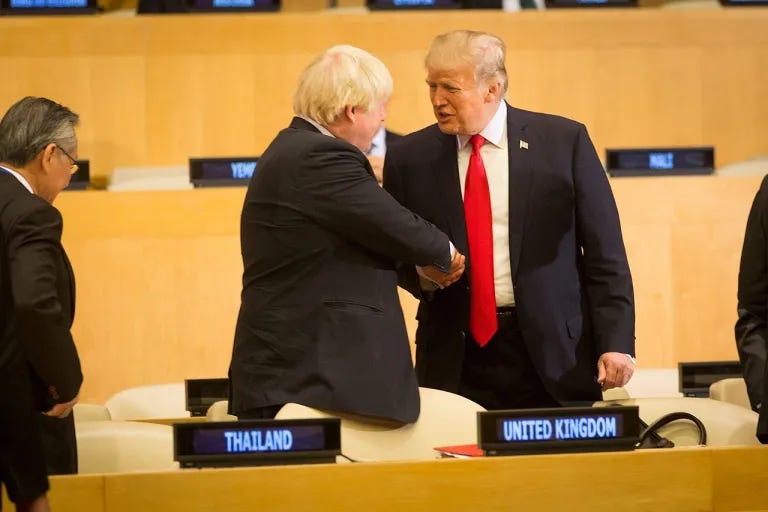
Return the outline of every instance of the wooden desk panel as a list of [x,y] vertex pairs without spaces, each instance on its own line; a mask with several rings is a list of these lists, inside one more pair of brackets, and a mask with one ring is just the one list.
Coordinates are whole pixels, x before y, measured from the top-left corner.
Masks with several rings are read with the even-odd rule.
[[629,511],[712,510],[711,456],[700,450],[676,450],[665,453],[623,453],[496,458],[407,463],[351,464],[262,468],[235,470],[188,470],[172,473],[107,476],[104,495],[110,512],[125,512],[139,510],[163,510],[169,512],[199,510],[249,511],[254,509],[304,512],[308,510],[365,511],[375,512],[440,510],[445,512],[531,510],[558,510],[591,511],[616,507]]

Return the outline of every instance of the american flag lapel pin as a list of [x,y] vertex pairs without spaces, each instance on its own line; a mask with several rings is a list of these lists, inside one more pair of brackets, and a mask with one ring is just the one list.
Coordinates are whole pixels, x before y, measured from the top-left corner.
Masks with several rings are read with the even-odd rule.
[[528,144],[526,141],[522,140],[520,140],[519,143],[519,148],[522,149],[528,149]]

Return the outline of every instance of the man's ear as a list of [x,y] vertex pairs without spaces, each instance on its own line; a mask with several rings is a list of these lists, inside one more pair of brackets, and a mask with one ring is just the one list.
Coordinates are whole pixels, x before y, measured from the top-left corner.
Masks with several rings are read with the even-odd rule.
[[355,120],[356,112],[356,108],[352,106],[347,105],[344,112],[345,116],[350,122],[354,122]]
[[500,98],[501,86],[500,82],[496,81],[497,82],[490,83],[488,86],[487,92],[485,96],[485,102],[489,103],[497,101],[498,98]]
[[54,165],[55,161],[53,160],[59,155],[56,155],[57,150],[57,146],[51,142],[43,148],[40,153],[40,166],[43,170],[47,172],[50,167]]

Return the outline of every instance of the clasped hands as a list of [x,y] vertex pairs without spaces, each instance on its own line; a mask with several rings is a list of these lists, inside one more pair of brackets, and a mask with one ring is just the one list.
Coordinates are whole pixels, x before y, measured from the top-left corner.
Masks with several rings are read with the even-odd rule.
[[64,403],[59,403],[53,406],[50,410],[43,413],[47,416],[61,418],[66,418],[71,413],[73,408],[79,399],[79,393],[74,399],[68,402]]
[[418,274],[422,277],[433,283],[439,288],[444,288],[454,283],[459,280],[463,273],[465,268],[465,256],[455,249],[453,256],[448,272],[444,272],[438,268],[432,265],[416,267]]

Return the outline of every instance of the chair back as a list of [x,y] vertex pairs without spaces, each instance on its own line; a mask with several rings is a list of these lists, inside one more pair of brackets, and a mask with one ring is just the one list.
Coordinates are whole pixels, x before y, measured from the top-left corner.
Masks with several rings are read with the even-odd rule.
[[[638,406],[641,419],[648,424],[671,412],[687,412],[699,418],[707,429],[707,446],[724,446],[755,445],[759,444],[756,435],[758,415],[753,411],[725,402],[704,398],[680,397],[666,397],[662,398],[636,398],[610,401],[596,402],[594,406],[607,406],[613,404]],[[676,447],[698,445],[698,429],[690,421],[676,421],[661,428],[658,433],[674,442]]]
[[276,418],[281,419],[328,417],[341,417],[341,430],[342,454],[356,461],[427,460],[439,457],[434,447],[477,443],[477,412],[486,410],[479,405],[461,396],[444,391],[428,388],[420,388],[421,412],[417,421],[412,424],[403,424],[374,418],[319,410],[297,404],[286,404],[278,413]]
[[207,421],[236,421],[237,417],[228,413],[228,400],[214,402],[208,409],[206,415]]
[[178,418],[190,416],[185,404],[185,389],[183,383],[170,383],[129,388],[118,392],[107,400],[105,404],[110,413],[113,420],[153,419],[160,418]]
[[108,421],[112,419],[109,411],[106,406],[100,404],[78,403],[74,406],[73,411],[74,419],[76,423],[87,421]]
[[173,459],[173,434],[172,427],[165,425],[119,420],[117,421],[89,421],[77,423],[76,430],[79,474],[105,473],[168,470],[178,468],[178,464]]
[[728,378],[717,381],[710,385],[709,391],[711,399],[725,402],[740,406],[751,410],[751,405],[750,403],[745,380],[742,378]]

